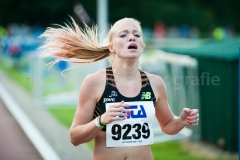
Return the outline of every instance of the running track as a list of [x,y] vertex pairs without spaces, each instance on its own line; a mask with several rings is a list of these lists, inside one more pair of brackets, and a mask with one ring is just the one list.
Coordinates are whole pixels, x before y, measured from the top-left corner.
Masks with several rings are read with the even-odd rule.
[[0,149],[0,160],[43,160],[42,156],[39,153],[31,142],[21,128],[18,123],[8,110],[0,98]]

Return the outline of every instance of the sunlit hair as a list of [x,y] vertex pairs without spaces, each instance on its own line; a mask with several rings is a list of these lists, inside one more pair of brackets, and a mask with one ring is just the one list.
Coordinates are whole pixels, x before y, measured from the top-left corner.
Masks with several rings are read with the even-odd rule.
[[140,23],[136,20],[132,18],[124,18],[114,23],[104,41],[104,43],[100,42],[100,37],[98,32],[96,24],[91,27],[84,25],[84,29],[80,28],[76,23],[72,17],[72,24],[65,24],[65,26],[60,25],[56,25],[56,28],[52,27],[48,27],[44,33],[39,38],[46,38],[45,44],[38,48],[42,50],[41,57],[58,57],[50,63],[51,66],[58,62],[62,60],[74,63],[81,63],[81,64],[94,62],[106,59],[110,59],[110,65],[112,65],[113,61],[111,57],[114,57],[112,53],[109,52],[108,46],[112,41],[112,36],[117,26],[121,23],[125,21],[131,21],[135,23],[139,28],[140,33],[141,29]]

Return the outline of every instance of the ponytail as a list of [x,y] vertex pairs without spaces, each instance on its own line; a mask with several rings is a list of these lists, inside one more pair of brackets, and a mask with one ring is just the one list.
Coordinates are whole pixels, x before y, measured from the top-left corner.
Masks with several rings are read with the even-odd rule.
[[48,27],[44,33],[39,38],[46,38],[46,42],[39,49],[43,50],[42,57],[56,56],[58,58],[54,61],[50,63],[51,66],[62,60],[75,63],[89,63],[99,61],[104,59],[108,59],[111,55],[111,54],[107,46],[105,46],[99,42],[99,36],[97,32],[97,26],[90,27],[85,24],[85,29],[79,28],[75,21],[71,17],[72,25],[64,24],[67,26],[55,25],[59,28]]

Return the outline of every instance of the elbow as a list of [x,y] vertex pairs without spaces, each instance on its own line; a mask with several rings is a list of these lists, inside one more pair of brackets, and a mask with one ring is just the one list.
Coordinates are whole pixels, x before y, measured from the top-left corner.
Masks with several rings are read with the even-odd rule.
[[72,138],[70,136],[70,142],[75,146],[77,146],[81,143],[79,143]]
[[77,145],[81,144],[79,141],[78,142],[76,136],[75,138],[73,131],[72,133],[70,129],[70,142],[75,146],[79,146]]
[[90,141],[78,141],[78,140],[71,137],[70,138],[70,142],[75,146],[77,146],[81,144],[89,142]]
[[81,132],[81,130],[75,130],[73,127],[72,130],[71,128],[69,132],[70,138],[70,142],[75,146],[77,146],[81,144],[86,143],[92,140],[92,139],[89,138],[89,135],[87,135]]
[[180,131],[173,130],[169,130],[163,129],[162,130],[165,134],[172,135],[178,134]]
[[84,143],[89,142],[85,139],[87,138],[82,138],[82,136],[76,135],[76,133],[70,130],[70,142],[75,146],[77,146]]
[[174,135],[178,133],[173,132],[169,132],[163,131],[164,133],[170,135]]
[[71,142],[74,146],[78,146],[79,144],[75,142],[71,141]]

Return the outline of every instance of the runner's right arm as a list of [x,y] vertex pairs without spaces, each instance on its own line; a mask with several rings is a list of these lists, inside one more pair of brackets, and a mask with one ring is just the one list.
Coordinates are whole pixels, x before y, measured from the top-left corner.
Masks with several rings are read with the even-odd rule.
[[86,76],[82,83],[80,90],[78,104],[70,130],[70,139],[72,144],[76,146],[80,144],[88,142],[95,138],[98,133],[101,130],[95,124],[94,120],[93,119],[94,110],[97,102],[97,96],[98,90],[102,88],[100,87],[99,87],[101,82],[99,82],[96,74],[93,74]]

